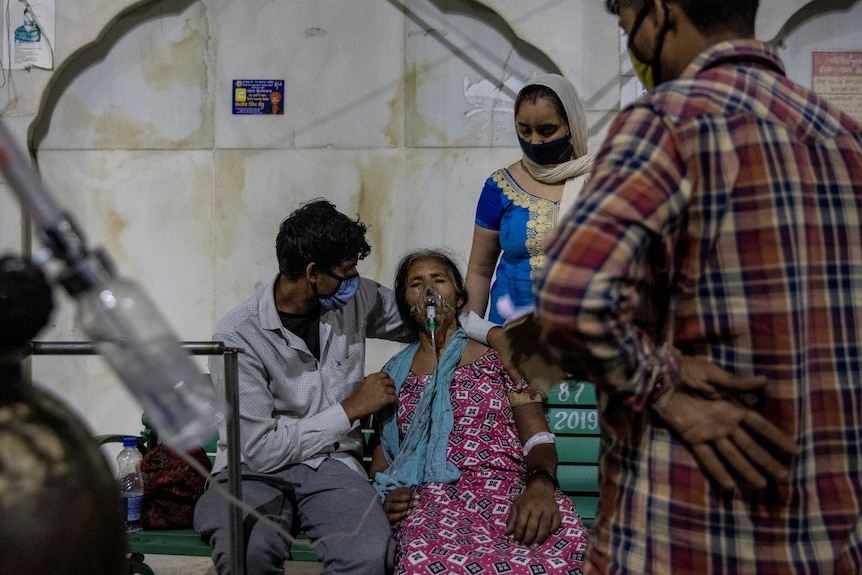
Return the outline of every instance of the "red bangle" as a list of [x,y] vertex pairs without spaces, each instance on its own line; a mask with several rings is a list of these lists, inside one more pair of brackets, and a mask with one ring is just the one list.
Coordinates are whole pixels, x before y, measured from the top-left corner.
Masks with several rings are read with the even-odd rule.
[[556,476],[551,472],[545,469],[539,468],[529,471],[525,480],[525,484],[529,482],[533,477],[540,475],[545,477],[549,479],[552,483],[555,488],[560,488],[559,483]]

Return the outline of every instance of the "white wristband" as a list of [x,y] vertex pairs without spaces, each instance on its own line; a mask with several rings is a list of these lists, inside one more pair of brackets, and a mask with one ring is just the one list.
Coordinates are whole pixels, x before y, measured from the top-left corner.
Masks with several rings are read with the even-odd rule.
[[497,324],[489,321],[479,316],[474,312],[462,312],[458,319],[469,338],[488,346],[487,335],[490,330],[496,327],[502,327]]
[[523,446],[523,451],[524,457],[527,457],[531,449],[537,445],[542,444],[551,444],[555,443],[555,434],[548,432],[538,432],[531,437]]

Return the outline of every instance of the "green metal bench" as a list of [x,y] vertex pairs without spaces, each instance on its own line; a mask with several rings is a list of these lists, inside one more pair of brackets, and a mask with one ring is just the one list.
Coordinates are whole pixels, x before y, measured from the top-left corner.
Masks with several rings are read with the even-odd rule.
[[[563,381],[551,390],[546,402],[546,415],[550,428],[555,433],[559,461],[558,468],[558,479],[564,492],[571,497],[586,527],[589,528],[594,520],[598,501],[598,477],[597,468],[599,444],[598,420],[594,387],[589,382],[575,381]],[[145,561],[145,555],[175,555],[208,557],[212,554],[209,545],[203,543],[198,533],[192,529],[146,530],[128,534],[129,575],[155,575]],[[318,559],[306,536],[302,533],[291,549],[291,561],[314,562]],[[158,440],[145,416],[142,417],[143,429],[138,437],[139,448],[144,452],[157,444]],[[217,437],[213,437],[204,447],[212,460],[215,455]],[[123,435],[97,437],[100,443],[122,442]],[[367,439],[374,432],[370,429],[364,429]]]
[[594,385],[588,382],[568,380],[560,383],[551,390],[546,401],[547,407],[546,417],[552,432],[556,434],[556,444],[558,455],[558,480],[563,491],[570,496],[586,528],[590,527],[594,521],[598,503],[598,471],[599,429]]
[[[154,575],[153,571],[144,561],[144,555],[149,554],[165,555],[210,556],[210,547],[201,541],[200,536],[194,529],[172,529],[170,530],[144,530],[126,534],[127,542],[127,551],[130,555],[129,560],[128,575]],[[142,417],[143,429],[136,438],[138,450],[144,453],[158,444],[158,439],[145,414]],[[100,435],[95,438],[100,445],[122,442],[126,435],[113,435]],[[212,461],[215,449],[215,437],[203,447]]]
[[[211,547],[202,541],[199,533],[193,529],[143,530],[127,534],[127,551],[130,555],[128,575],[156,575],[145,561],[145,555],[171,555],[205,557],[211,557]],[[318,560],[305,534],[300,534],[297,543],[291,546],[291,561],[300,561],[313,562]],[[144,453],[158,444],[158,438],[144,413],[142,417],[143,429],[136,438],[139,450]],[[215,459],[218,436],[216,434],[203,446],[211,461]],[[122,443],[124,435],[102,435],[95,438],[100,445],[111,443]]]

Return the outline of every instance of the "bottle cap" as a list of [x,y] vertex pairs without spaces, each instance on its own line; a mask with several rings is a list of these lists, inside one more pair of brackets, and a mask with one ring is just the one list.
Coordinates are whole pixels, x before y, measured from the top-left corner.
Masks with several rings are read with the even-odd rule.
[[137,446],[136,439],[135,437],[127,437],[123,439],[123,446],[126,447],[135,447]]

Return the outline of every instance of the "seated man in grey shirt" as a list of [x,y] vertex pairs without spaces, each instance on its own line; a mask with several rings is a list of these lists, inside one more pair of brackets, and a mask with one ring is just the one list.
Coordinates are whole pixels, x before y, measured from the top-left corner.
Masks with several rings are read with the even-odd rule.
[[[415,341],[416,333],[400,319],[393,291],[359,275],[355,265],[370,253],[365,224],[339,213],[329,201],[315,200],[294,211],[281,225],[276,242],[279,273],[273,282],[219,320],[214,339],[244,350],[239,356],[239,398],[243,502],[279,524],[286,533],[306,532],[313,541],[325,574],[381,575],[392,571],[394,550],[389,523],[361,464],[362,440],[358,420],[395,401],[394,383],[384,371],[364,376],[366,337],[402,342]],[[290,549],[290,540],[244,510],[247,575],[281,573]],[[220,575],[230,572],[229,508],[219,490],[208,489],[196,505],[195,527],[212,547],[212,559]],[[470,336],[481,341],[502,337],[502,329],[473,315],[461,320]],[[212,481],[226,481],[226,436],[222,429]],[[223,357],[214,355],[208,364],[217,391],[224,393]]]

